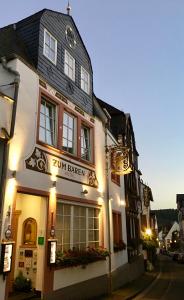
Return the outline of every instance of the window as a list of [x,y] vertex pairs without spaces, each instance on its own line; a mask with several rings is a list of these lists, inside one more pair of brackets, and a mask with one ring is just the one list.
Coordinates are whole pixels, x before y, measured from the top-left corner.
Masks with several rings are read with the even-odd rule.
[[122,241],[122,227],[121,214],[117,212],[113,212],[113,233],[114,243],[114,247],[116,244],[116,246],[120,244]]
[[[41,94],[41,99],[39,107],[39,122],[37,132],[38,141],[51,146],[57,148],[62,153],[77,160],[83,161],[84,163],[89,164],[94,163],[94,149],[93,145],[94,133],[94,125],[90,122],[79,115],[73,110],[69,107],[57,101],[59,100],[52,96],[49,97],[47,92],[43,91]],[[0,172],[1,170],[1,163],[0,165]]]
[[81,128],[81,158],[89,161],[90,159],[90,129],[82,125]]
[[75,154],[76,150],[74,149],[76,148],[75,141],[76,140],[75,137],[75,117],[66,112],[64,112],[63,117],[63,131],[62,146],[63,150],[64,150],[72,154]]
[[65,58],[64,71],[67,76],[74,81],[75,81],[75,59],[68,53],[69,52],[65,50]]
[[55,64],[56,64],[57,56],[57,41],[45,28],[44,30],[44,47],[43,52],[46,57],[52,62]]
[[89,74],[82,66],[81,68],[81,89],[84,90],[88,95],[90,92],[90,79]]
[[78,249],[86,249],[86,247],[99,247],[99,216],[100,210],[96,208],[75,205],[65,204],[59,200],[57,201],[56,222],[56,237],[58,240],[58,250],[64,251],[75,248]]
[[56,109],[55,105],[54,105],[49,102],[44,98],[43,97],[41,101],[40,114],[40,120],[39,135],[39,139],[44,142],[50,145],[55,145],[56,133]]

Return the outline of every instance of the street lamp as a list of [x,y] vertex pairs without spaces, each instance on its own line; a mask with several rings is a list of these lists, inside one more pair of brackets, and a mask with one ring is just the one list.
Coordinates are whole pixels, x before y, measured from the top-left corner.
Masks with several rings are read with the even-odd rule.
[[150,228],[146,228],[145,232],[148,237],[150,238],[152,234],[152,230]]

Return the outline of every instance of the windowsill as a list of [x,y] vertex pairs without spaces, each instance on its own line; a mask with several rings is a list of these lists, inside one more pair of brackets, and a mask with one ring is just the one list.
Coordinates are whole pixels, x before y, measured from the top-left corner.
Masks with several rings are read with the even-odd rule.
[[61,154],[72,159],[87,165],[94,168],[95,166],[95,164],[91,162],[85,160],[75,155],[69,153],[63,150],[61,150],[55,147],[48,144],[46,144],[43,142],[39,140],[38,139],[37,144],[38,144],[48,149],[58,153],[59,154]]
[[53,62],[49,57],[44,54],[44,53],[43,51],[43,56],[50,62],[55,66],[57,65],[57,58],[55,62]]
[[72,83],[75,83],[76,81],[74,77],[74,79],[70,77],[65,73],[64,73],[68,80],[71,80]]
[[89,93],[84,90],[80,87],[81,91],[83,91],[86,95],[90,96],[90,91]]

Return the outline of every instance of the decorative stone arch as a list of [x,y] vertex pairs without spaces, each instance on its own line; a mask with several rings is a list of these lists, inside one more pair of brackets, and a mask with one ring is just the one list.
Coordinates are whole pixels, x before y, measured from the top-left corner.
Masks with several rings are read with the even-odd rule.
[[23,221],[22,239],[22,244],[26,246],[26,245],[35,246],[36,246],[37,240],[37,223],[35,219],[33,218],[28,218]]

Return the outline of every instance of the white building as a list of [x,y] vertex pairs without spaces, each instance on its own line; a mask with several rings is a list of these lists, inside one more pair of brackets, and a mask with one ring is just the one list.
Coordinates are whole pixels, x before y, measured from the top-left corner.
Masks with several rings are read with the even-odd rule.
[[[6,281],[0,274],[0,299],[5,299],[12,290],[14,280],[20,271],[32,281],[32,287],[46,299],[64,299],[70,295],[71,299],[85,299],[107,293],[112,278],[113,289],[132,279],[133,269],[128,263],[126,244],[126,228],[124,179],[122,175],[119,183],[111,178],[110,159],[105,150],[118,143],[106,127],[107,114],[102,111],[98,105],[93,93],[93,75],[90,59],[76,26],[71,16],[48,10],[44,10],[34,15],[0,30],[0,43],[3,38],[5,43],[0,49],[0,56],[7,59],[1,59],[0,68],[0,119],[1,145],[8,145],[5,152],[1,150],[1,155],[4,162],[2,168],[4,176],[1,184],[3,195],[1,239],[3,252],[4,246],[13,243],[12,257],[5,257],[2,266]],[[57,244],[57,254],[66,253],[71,256],[72,251],[78,251],[78,256],[84,251],[82,259],[71,268],[72,259],[65,260],[55,261],[55,240]],[[105,252],[104,248],[108,250],[111,256],[86,265],[83,260],[91,248],[98,252],[100,259]],[[10,140],[10,129],[12,104],[17,102],[14,132]],[[12,81],[20,77],[16,96]],[[11,35],[13,44],[6,42]],[[7,165],[4,161],[7,156]]]

